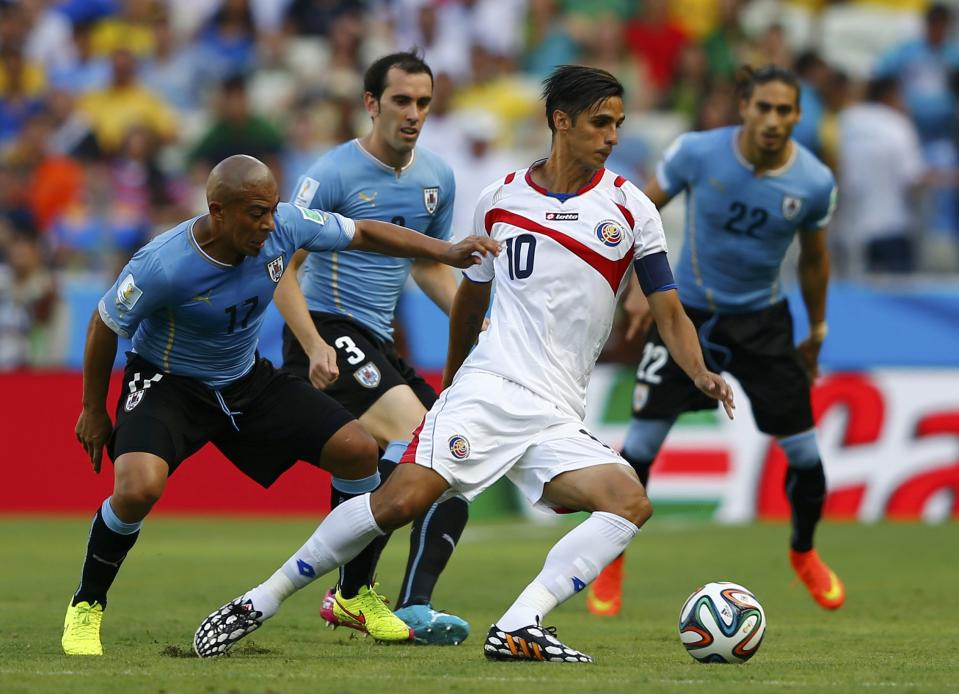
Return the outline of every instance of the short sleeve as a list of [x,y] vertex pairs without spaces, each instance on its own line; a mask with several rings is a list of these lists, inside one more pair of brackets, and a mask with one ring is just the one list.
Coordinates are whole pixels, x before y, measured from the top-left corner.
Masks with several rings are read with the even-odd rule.
[[[471,234],[475,236],[487,237],[491,236],[491,228],[487,230],[486,217],[492,206],[492,200],[495,192],[500,186],[491,186],[480,196],[475,209]],[[471,281],[479,283],[487,283],[493,280],[495,275],[494,266],[494,254],[488,253],[481,257],[481,262],[468,268],[463,271],[464,277]]]
[[428,228],[428,235],[441,240],[450,240],[453,231],[451,227],[455,196],[455,181],[451,170],[446,170],[444,178],[444,183],[439,191],[440,195],[436,210]]
[[355,224],[353,220],[336,213],[281,203],[276,212],[282,233],[288,236],[293,249],[304,248],[311,251],[333,251],[345,249],[351,242],[355,233]]
[[692,151],[692,133],[687,133],[679,137],[668,147],[656,168],[656,177],[660,187],[665,193],[671,197],[677,194],[693,181],[695,170],[696,159]]
[[815,197],[811,202],[811,206],[804,229],[808,231],[816,231],[829,225],[837,203],[837,187],[831,173],[826,184],[821,186]]
[[122,337],[131,338],[142,321],[168,300],[170,287],[166,274],[155,252],[141,249],[133,257],[122,270],[114,284],[101,299],[98,305],[98,311],[102,320],[109,328]]
[[631,182],[627,181],[621,187],[625,200],[625,207],[632,218],[634,237],[634,256],[636,260],[655,253],[667,252],[666,239],[660,214],[648,197],[644,194]]

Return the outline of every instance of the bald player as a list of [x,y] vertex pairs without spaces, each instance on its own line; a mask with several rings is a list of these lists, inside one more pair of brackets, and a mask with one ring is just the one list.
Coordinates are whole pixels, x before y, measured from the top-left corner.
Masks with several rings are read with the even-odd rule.
[[[269,168],[253,157],[238,155],[220,162],[211,172],[207,186],[208,213],[186,221],[154,239],[135,254],[93,313],[88,328],[83,367],[83,408],[76,426],[76,437],[88,454],[94,473],[99,473],[104,445],[114,465],[114,492],[99,506],[92,523],[79,587],[69,602],[61,645],[69,655],[101,655],[100,627],[109,590],[146,517],[180,463],[211,441],[241,472],[266,488],[299,459],[327,470],[357,496],[379,485],[377,444],[346,409],[307,382],[279,372],[256,352],[263,315],[291,257],[299,249],[322,252],[356,249],[403,257],[422,258],[464,268],[481,261],[478,255],[498,251],[496,242],[472,238],[455,245],[384,222],[350,219],[340,215],[279,202],[277,184]],[[133,339],[112,424],[105,402],[119,335]],[[382,618],[381,640],[409,640],[410,631],[371,590],[361,608]]]

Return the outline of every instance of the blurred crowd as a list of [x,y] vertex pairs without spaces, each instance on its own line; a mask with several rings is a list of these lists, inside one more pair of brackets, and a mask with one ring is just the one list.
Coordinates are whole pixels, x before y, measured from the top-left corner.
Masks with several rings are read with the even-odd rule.
[[[794,135],[836,171],[841,201],[831,234],[837,275],[856,277],[959,272],[959,163],[957,3],[933,4],[918,0],[851,2],[741,0],[0,0],[0,369],[60,363],[65,348],[63,286],[78,277],[109,282],[133,251],[156,234],[205,209],[203,184],[211,165],[234,153],[259,156],[278,173],[285,200],[300,173],[322,152],[369,129],[361,98],[363,69],[378,55],[418,45],[435,73],[434,105],[419,143],[442,153],[454,168],[458,187],[453,229],[466,234],[479,190],[505,171],[525,165],[549,149],[538,83],[558,63],[583,63],[608,69],[626,85],[629,117],[610,166],[641,186],[669,141],[684,130],[713,128],[738,121],[734,74],[740,64],[776,63],[794,68],[803,82],[802,120]],[[681,245],[681,204],[666,209],[673,251]]]

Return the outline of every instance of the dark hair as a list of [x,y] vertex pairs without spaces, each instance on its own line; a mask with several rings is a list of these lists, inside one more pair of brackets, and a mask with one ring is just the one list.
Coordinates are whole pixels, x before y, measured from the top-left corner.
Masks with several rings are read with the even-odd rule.
[[926,25],[935,24],[948,23],[951,19],[952,13],[949,7],[943,3],[933,3],[927,10],[925,17]]
[[386,87],[387,75],[390,69],[394,67],[410,74],[428,74],[432,84],[433,74],[430,68],[423,59],[422,55],[419,50],[415,48],[409,51],[390,54],[377,59],[367,70],[364,76],[364,91],[373,95],[379,101]]
[[799,106],[801,87],[797,75],[792,71],[784,67],[772,64],[768,64],[755,69],[748,65],[741,66],[736,73],[736,84],[737,92],[741,100],[747,101],[751,99],[755,86],[766,84],[770,82],[781,82],[793,88],[796,96],[796,106]]
[[553,133],[556,129],[552,117],[553,112],[558,109],[568,114],[574,124],[580,114],[611,97],[622,97],[624,93],[623,85],[610,73],[601,69],[575,65],[560,65],[543,82],[542,99],[544,99],[547,123]]
[[867,86],[865,95],[866,101],[873,102],[883,102],[897,95],[899,90],[899,84],[898,79],[892,76],[884,76],[871,79]]

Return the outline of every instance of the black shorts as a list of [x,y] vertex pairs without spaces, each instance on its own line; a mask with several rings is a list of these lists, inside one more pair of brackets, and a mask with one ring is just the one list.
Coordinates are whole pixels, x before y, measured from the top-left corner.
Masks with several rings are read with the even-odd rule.
[[258,359],[250,373],[220,391],[222,405],[215,392],[195,379],[167,374],[135,353],[128,353],[123,386],[116,410],[116,425],[106,448],[112,460],[128,452],[148,452],[167,461],[171,475],[180,463],[210,441],[241,471],[265,488],[299,460],[318,465],[324,444],[344,425],[355,420],[344,408],[331,398],[298,378],[276,370],[267,359]]
[[[788,436],[813,428],[809,381],[794,344],[792,320],[786,300],[766,309],[738,314],[714,314],[686,307],[686,312],[698,331],[707,365],[711,370],[729,372],[738,380],[749,398],[759,431],[776,436]],[[643,419],[673,419],[683,412],[716,408],[718,402],[701,393],[669,355],[655,324],[651,329],[637,373],[636,389],[634,393],[634,416]]]
[[[352,319],[339,315],[311,311],[315,326],[325,341],[336,349],[340,377],[323,391],[359,418],[387,391],[398,385],[408,385],[428,411],[438,397],[436,391],[408,364],[397,354],[393,343],[384,341]],[[283,327],[283,370],[307,380],[309,371],[309,359],[288,326]]]

